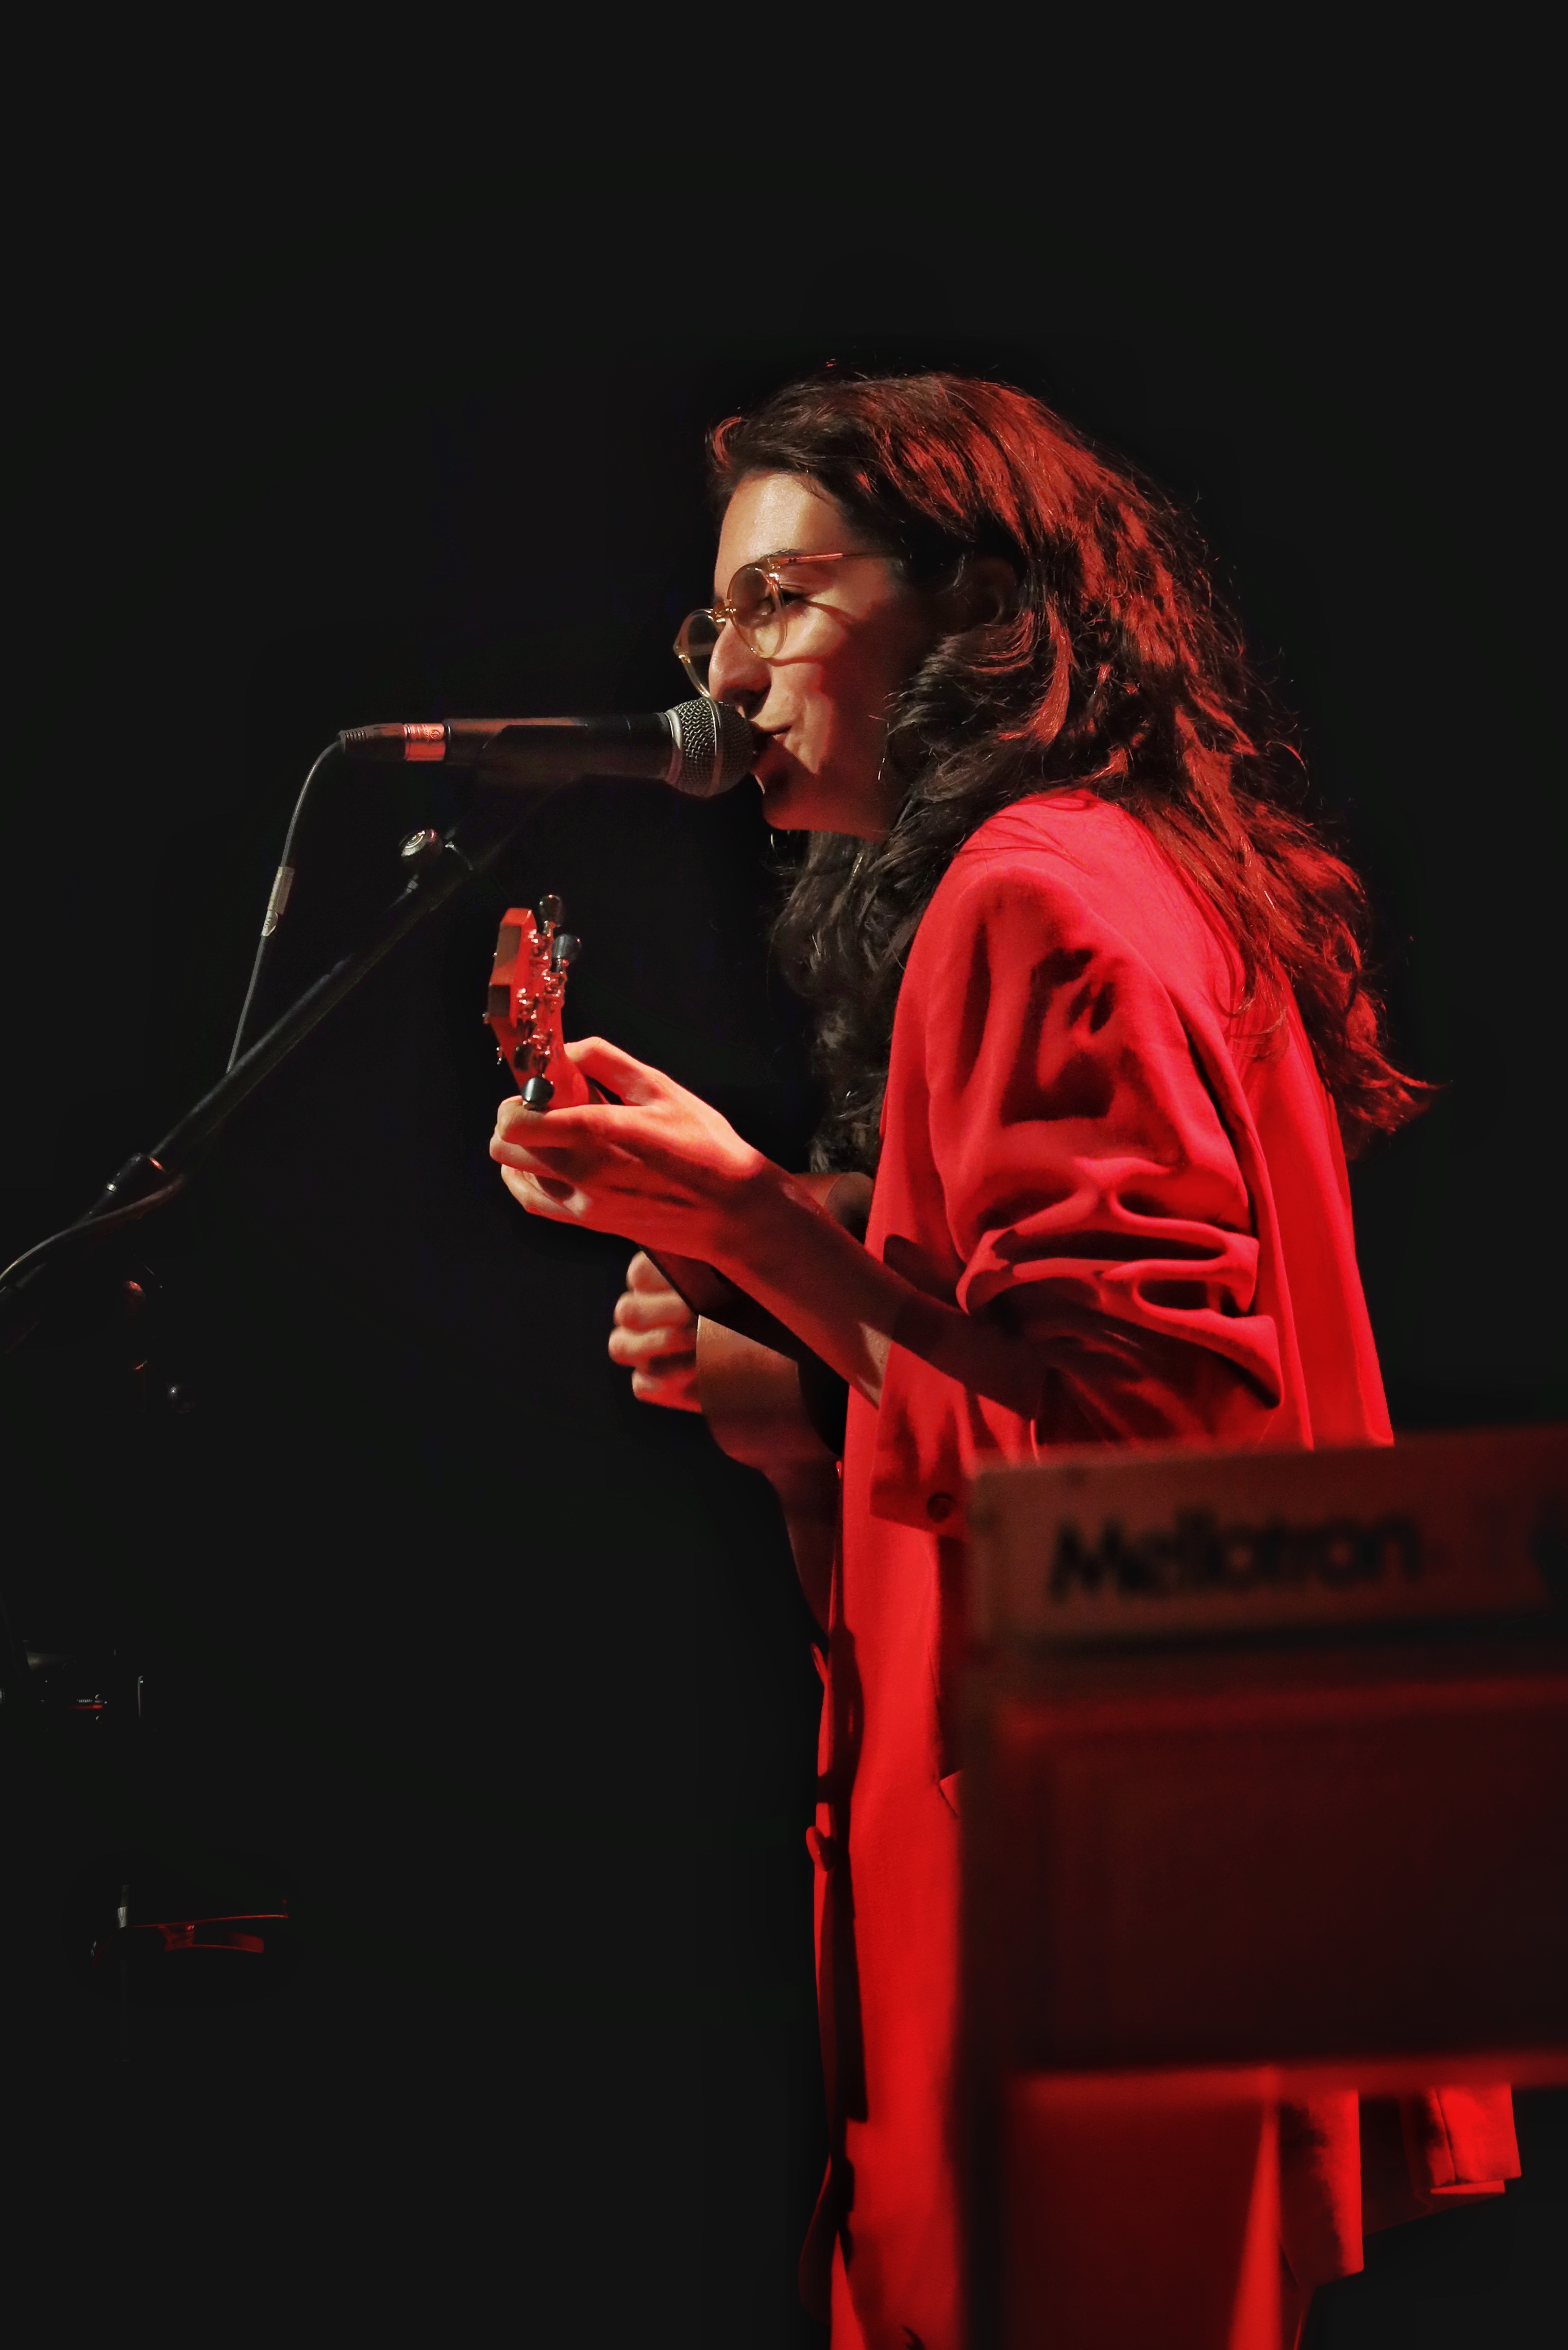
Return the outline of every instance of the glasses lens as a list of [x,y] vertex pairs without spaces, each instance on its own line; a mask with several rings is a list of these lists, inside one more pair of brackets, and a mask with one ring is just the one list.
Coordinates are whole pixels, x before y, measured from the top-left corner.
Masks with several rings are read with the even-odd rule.
[[755,654],[769,660],[781,649],[784,632],[784,615],[776,586],[761,566],[746,566],[731,581],[729,601],[739,633]]
[[674,650],[700,691],[707,692],[709,666],[719,632],[708,610],[696,610],[686,616],[677,638]]

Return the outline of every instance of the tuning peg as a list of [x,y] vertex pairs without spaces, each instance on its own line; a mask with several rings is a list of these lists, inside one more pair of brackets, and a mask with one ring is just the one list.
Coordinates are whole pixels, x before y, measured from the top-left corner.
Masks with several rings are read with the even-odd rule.
[[536,1076],[528,1079],[522,1088],[521,1098],[525,1106],[534,1110],[545,1111],[553,1098],[555,1088],[550,1079]]
[[580,951],[580,941],[575,934],[558,931],[552,942],[551,956],[551,969],[557,972],[569,966],[577,957]]
[[558,926],[564,917],[564,907],[561,899],[553,893],[546,893],[538,900],[535,910],[536,922],[541,929],[550,926]]

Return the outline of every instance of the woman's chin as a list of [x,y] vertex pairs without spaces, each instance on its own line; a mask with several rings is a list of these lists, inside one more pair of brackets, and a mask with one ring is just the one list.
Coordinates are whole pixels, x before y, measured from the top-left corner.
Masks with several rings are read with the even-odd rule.
[[787,775],[757,778],[765,820],[774,830],[797,827],[805,819],[798,812],[804,796],[797,777]]
[[805,772],[757,777],[765,821],[772,830],[801,830],[878,838],[886,824],[869,819],[869,813],[851,792],[836,786],[828,778]]

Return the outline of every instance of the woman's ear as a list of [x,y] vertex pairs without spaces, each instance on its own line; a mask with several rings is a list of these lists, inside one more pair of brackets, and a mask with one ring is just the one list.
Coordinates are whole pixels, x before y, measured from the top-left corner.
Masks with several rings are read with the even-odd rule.
[[1015,608],[1020,583],[1013,567],[1001,556],[978,556],[966,562],[959,577],[944,596],[946,632],[955,634],[994,624],[1011,616]]

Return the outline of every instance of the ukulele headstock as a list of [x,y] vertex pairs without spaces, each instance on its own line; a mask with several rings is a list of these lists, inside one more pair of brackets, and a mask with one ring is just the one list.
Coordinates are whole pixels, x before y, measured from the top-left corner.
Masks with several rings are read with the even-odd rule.
[[564,928],[564,910],[559,897],[546,893],[532,907],[507,909],[499,926],[485,1016],[496,1038],[499,1058],[515,1077],[520,1095],[529,1107],[540,1109],[590,1099],[588,1087],[565,1053],[561,1023],[568,969],[579,950],[579,941]]

